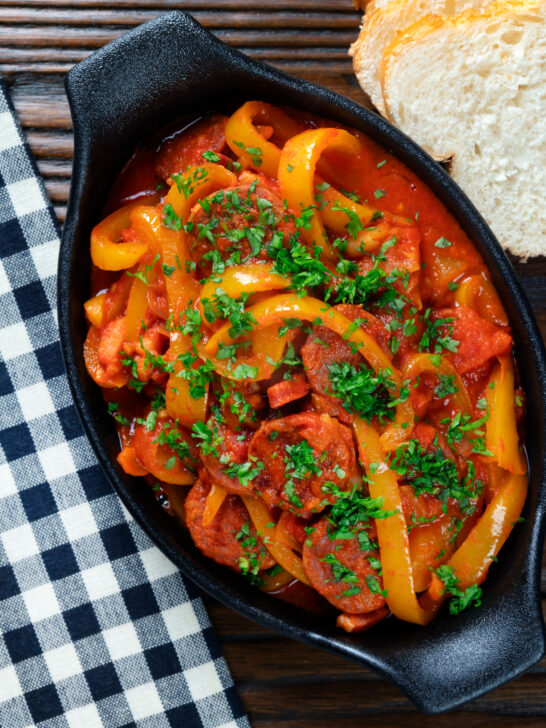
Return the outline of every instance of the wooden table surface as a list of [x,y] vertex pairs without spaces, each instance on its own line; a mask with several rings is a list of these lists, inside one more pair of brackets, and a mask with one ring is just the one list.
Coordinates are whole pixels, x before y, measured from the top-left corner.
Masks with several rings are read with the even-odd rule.
[[[70,116],[63,88],[64,74],[76,63],[96,49],[135,26],[172,9],[184,9],[228,43],[283,70],[321,84],[363,103],[365,99],[355,80],[346,50],[356,35],[361,17],[347,0],[117,0],[0,0],[0,68],[61,223],[64,218],[69,185],[73,147]],[[462,725],[466,728],[515,728],[546,727],[546,660],[509,684],[452,712],[441,716],[420,716],[400,692],[370,671],[349,662],[276,635],[244,619],[207,597],[207,607],[254,728],[353,728],[364,725],[370,728],[419,726],[437,728]],[[544,335],[546,335],[546,259],[515,265],[531,301]],[[543,592],[545,596],[546,576],[543,572]]]

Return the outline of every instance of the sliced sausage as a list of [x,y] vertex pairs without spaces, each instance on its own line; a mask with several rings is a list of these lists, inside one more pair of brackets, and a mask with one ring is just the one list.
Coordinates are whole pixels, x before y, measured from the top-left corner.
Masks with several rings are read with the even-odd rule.
[[284,219],[285,211],[281,198],[264,185],[254,184],[227,188],[211,195],[193,207],[190,217],[192,228],[190,235],[190,254],[201,271],[208,275],[212,269],[211,254],[215,251],[224,261],[234,254],[239,262],[256,262],[268,259],[266,248],[274,233],[279,232],[284,234],[294,232],[294,222]]
[[212,436],[213,449],[209,451],[209,448],[201,448],[201,459],[212,482],[219,485],[232,494],[248,495],[253,493],[253,482],[246,485],[242,484],[240,479],[235,475],[228,475],[230,465],[242,465],[248,461],[248,446],[252,431],[244,428],[238,431],[233,430],[224,422],[219,422],[214,416],[207,421],[207,426]]
[[267,389],[267,394],[271,408],[277,409],[293,401],[300,399],[308,394],[310,390],[309,384],[305,375],[301,373],[297,373],[291,379],[278,382]]
[[[349,343],[325,326],[314,326],[301,350],[301,354],[307,377],[312,388],[315,393],[328,396],[336,402],[338,406],[342,406],[340,399],[332,395],[332,386],[330,380],[330,366],[335,363],[347,362],[357,369],[364,361],[362,355]],[[343,304],[335,307],[339,311],[350,320],[364,319],[360,327],[385,349],[388,347],[389,335],[381,321],[358,305]]]
[[[331,539],[328,532],[329,523],[326,517],[321,517],[309,539],[303,545],[303,562],[305,571],[313,587],[339,610],[352,614],[367,613],[385,606],[382,578],[377,569],[372,567],[370,560],[377,566],[379,561],[379,553],[377,549],[363,550],[357,536],[350,539]],[[369,539],[374,541],[376,537],[374,524],[367,525]]]
[[249,455],[264,465],[255,482],[255,486],[267,504],[303,515],[321,511],[334,496],[322,490],[325,483],[333,483],[343,490],[349,489],[358,476],[354,444],[351,431],[332,417],[311,412],[303,412],[263,423],[250,442]]
[[185,503],[186,524],[197,547],[208,557],[221,564],[239,569],[241,559],[257,560],[260,569],[270,568],[275,562],[267,551],[250,520],[249,515],[241,499],[234,495],[228,495],[213,519],[207,526],[203,526],[203,515],[210,486],[199,478],[188,493]]

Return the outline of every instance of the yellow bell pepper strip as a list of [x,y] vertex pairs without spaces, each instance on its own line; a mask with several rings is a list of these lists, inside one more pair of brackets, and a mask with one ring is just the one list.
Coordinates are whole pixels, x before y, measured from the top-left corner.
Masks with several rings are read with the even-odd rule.
[[[163,264],[174,269],[170,276],[165,277],[168,301],[173,327],[179,325],[182,312],[198,297],[199,290],[197,282],[186,269],[186,261],[190,260],[187,238],[183,229],[173,230],[161,225],[160,235]],[[204,163],[198,167],[192,167],[173,182],[165,200],[164,212],[168,204],[180,220],[181,225],[187,221],[192,207],[197,201],[222,188],[235,185],[238,181],[234,174],[219,164]],[[208,397],[208,385],[205,386],[206,396],[196,399],[190,396],[189,382],[180,376],[183,366],[179,357],[189,350],[190,344],[182,333],[172,328],[171,333],[169,355],[174,362],[174,372],[170,375],[166,390],[166,408],[170,415],[189,428],[197,421],[205,419]]]
[[137,206],[133,203],[121,208],[108,216],[93,228],[91,235],[91,255],[94,265],[103,270],[109,270],[116,271],[130,268],[134,265],[144,256],[148,249],[148,244],[144,242],[120,242],[121,232],[131,226],[130,212]]
[[[276,323],[281,323],[284,318],[297,318],[310,322],[320,319],[323,325],[329,328],[349,342],[353,342],[371,367],[377,372],[391,371],[389,376],[396,386],[395,398],[400,398],[402,379],[389,358],[373,338],[338,311],[319,300],[311,297],[300,297],[290,294],[283,294],[261,301],[248,309],[256,321],[258,326],[266,326]],[[386,451],[395,447],[408,439],[414,422],[414,412],[408,397],[396,405],[394,422],[388,426],[381,436],[381,442]],[[214,357],[221,343],[226,344],[230,343],[229,330],[231,325],[228,321],[206,342],[205,349],[208,356]]]
[[465,414],[473,415],[473,409],[467,389],[462,379],[451,362],[444,357],[438,354],[434,355],[434,362],[439,358],[440,362],[437,366],[431,359],[431,355],[424,353],[417,353],[408,357],[403,367],[403,372],[404,378],[408,378],[415,379],[424,372],[451,377],[454,384],[458,390],[448,396],[452,403],[453,407]]
[[[369,205],[356,202],[335,189],[331,187],[323,192],[324,206],[320,212],[323,223],[329,228],[339,235],[344,235],[347,231],[347,226],[351,219],[352,215],[356,215],[363,228],[357,232],[354,238],[350,237],[346,240],[347,246],[344,253],[348,257],[362,257],[363,253],[371,253],[378,249],[388,238],[392,237],[393,225],[397,218],[386,213],[379,213],[381,218],[377,223],[373,222],[378,211]],[[405,218],[402,222],[407,225]]]
[[[480,584],[485,580],[489,567],[508,537],[521,514],[527,493],[528,482],[526,475],[508,473],[501,487],[487,507],[464,541],[447,563],[452,569],[459,581],[458,588],[464,591],[474,584]],[[444,583],[434,574],[428,593],[429,598],[437,602],[444,598]]]
[[216,484],[212,484],[211,490],[209,492],[206,499],[202,522],[205,527],[209,525],[215,517],[222,505],[227,495],[227,490]]
[[200,300],[213,298],[217,288],[221,288],[230,298],[238,298],[243,293],[255,293],[274,290],[286,289],[290,284],[290,280],[272,271],[273,266],[266,264],[247,264],[227,268],[219,280],[215,281],[210,280],[201,287]]
[[498,295],[489,279],[482,274],[470,275],[462,281],[455,292],[454,301],[460,305],[465,305],[474,309],[485,319],[496,325],[508,325],[508,319]]
[[169,204],[183,224],[187,221],[191,208],[200,200],[220,189],[238,185],[237,176],[222,165],[206,162],[200,165],[192,167],[174,178],[170,188],[164,200],[164,211]]
[[379,545],[384,587],[387,592],[386,601],[392,613],[399,618],[417,624],[424,625],[431,621],[435,613],[435,608],[425,609],[420,605],[415,592],[407,527],[403,512],[396,474],[387,465],[378,432],[359,417],[355,417],[353,425],[358,445],[359,456],[365,468],[371,498],[382,498],[384,510],[397,512],[384,519],[376,519],[377,534]]
[[304,569],[302,559],[298,556],[287,546],[278,542],[271,537],[275,534],[268,535],[274,530],[268,526],[272,521],[271,516],[264,502],[261,498],[256,498],[249,496],[241,496],[256,530],[263,540],[265,546],[269,552],[281,567],[295,578],[305,584],[310,585]]
[[294,120],[278,108],[262,102],[254,101],[249,101],[242,106],[228,119],[225,131],[227,144],[233,152],[244,160],[248,165],[270,177],[277,178],[281,151],[274,143],[265,139],[255,126],[255,122],[273,126],[274,130],[274,136],[283,144],[291,137],[297,135],[300,131],[300,125]]
[[155,253],[161,253],[160,236],[160,226],[161,220],[159,216],[157,207],[140,205],[136,205],[130,212],[131,227],[135,234],[141,242],[146,242],[151,250]]
[[486,423],[486,446],[494,455],[499,466],[513,473],[522,474],[526,472],[525,460],[520,449],[515,416],[514,369],[512,357],[508,354],[498,357],[498,361],[493,367],[488,387],[486,389],[486,397],[489,408],[489,418]]
[[89,322],[93,325],[100,328],[103,323],[103,312],[104,300],[107,293],[104,292],[89,299],[85,302],[84,307]]
[[[147,286],[141,278],[135,276],[128,301],[125,325],[125,339],[129,342],[137,343],[142,327],[142,323],[148,306],[147,295]],[[138,272],[144,272],[141,265]]]
[[[316,167],[321,155],[326,149],[337,150],[350,156],[357,156],[362,150],[361,142],[355,137],[342,129],[328,128],[306,130],[292,138],[283,147],[279,164],[278,177],[282,197],[286,200],[290,209],[297,215],[309,210],[312,215],[305,226],[301,226],[301,234],[308,244],[318,245],[327,259],[334,260],[338,258],[329,244],[321,213],[317,208],[315,181]],[[347,224],[347,215],[343,214],[343,226]],[[330,214],[336,214],[331,209]]]

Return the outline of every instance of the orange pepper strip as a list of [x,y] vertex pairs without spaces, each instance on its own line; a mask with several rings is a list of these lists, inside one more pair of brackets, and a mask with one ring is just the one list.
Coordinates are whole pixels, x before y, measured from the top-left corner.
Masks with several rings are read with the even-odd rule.
[[223,503],[227,495],[227,491],[217,484],[213,484],[207,496],[202,520],[203,526],[208,526],[215,517]]
[[[225,132],[227,144],[235,154],[241,157],[248,165],[272,178],[277,178],[281,151],[273,142],[267,141],[254,124],[255,120],[274,127],[274,134],[282,144],[299,133],[300,127],[298,123],[278,108],[262,102],[254,101],[249,101],[239,108],[227,121]],[[246,152],[247,148],[260,150],[261,154]]]
[[[502,486],[487,506],[485,511],[448,563],[459,580],[458,587],[463,591],[472,585],[482,583],[486,577],[489,567],[508,537],[523,508],[527,494],[527,479],[525,475],[508,473]],[[435,574],[427,595],[434,600],[443,599],[445,586]]]
[[87,317],[90,323],[98,328],[103,324],[104,304],[106,293],[101,293],[91,298],[85,302],[84,306]]
[[135,476],[143,476],[147,475],[149,471],[140,464],[136,457],[136,452],[134,448],[130,446],[125,446],[120,452],[117,458],[118,462],[122,468],[127,474]]
[[515,415],[514,392],[514,365],[510,354],[498,357],[498,362],[494,365],[489,384],[486,390],[486,396],[489,407],[489,418],[486,423],[486,446],[494,454],[499,466],[513,473],[522,474],[526,472],[525,460],[520,450]]
[[[304,210],[316,207],[315,173],[317,164],[323,151],[327,149],[338,150],[352,156],[358,155],[362,150],[361,142],[355,137],[342,129],[328,128],[306,130],[287,141],[282,151],[278,174],[279,184],[283,199],[287,201],[289,208],[297,214]],[[334,260],[338,258],[329,243],[320,212],[315,208],[309,223],[309,228],[301,230],[302,235],[308,244],[318,245],[327,259]],[[348,223],[347,215],[343,213],[342,228]]]
[[[437,376],[440,374],[451,377],[458,390],[449,396],[455,408],[466,414],[473,415],[473,410],[470,398],[466,387],[462,379],[451,362],[444,357],[440,357],[442,362],[437,366],[432,362],[428,354],[420,353],[422,354],[415,354],[408,358],[403,368],[404,377],[414,379],[424,372],[429,372]],[[441,355],[434,355],[437,357]]]
[[119,242],[122,230],[131,227],[130,213],[136,205],[132,203],[121,208],[108,216],[93,228],[91,235],[91,255],[93,263],[100,269],[117,271],[130,268],[138,262],[148,250],[148,244],[144,242]]
[[[390,376],[397,388],[395,397],[399,397],[402,380],[391,361],[374,339],[361,328],[354,328],[354,324],[334,308],[317,299],[310,297],[299,297],[292,294],[284,294],[271,297],[252,306],[248,310],[262,327],[281,322],[283,318],[295,317],[311,322],[319,317],[324,325],[348,341],[355,343],[363,357],[376,372],[381,372],[387,369],[391,372]],[[414,419],[414,413],[409,398],[397,405],[395,421],[387,427],[380,439],[386,451],[407,440],[410,434]],[[231,324],[227,322],[212,336],[204,347],[208,355],[215,356],[221,342],[225,344],[230,343],[229,330]],[[407,430],[401,426],[406,423],[411,423]]]
[[497,293],[489,280],[482,274],[476,274],[467,278],[460,283],[454,297],[455,302],[461,305],[467,305],[475,310],[485,319],[496,325],[508,325],[508,319]]
[[428,624],[434,616],[436,608],[424,609],[420,604],[415,593],[412,571],[412,566],[407,527],[403,512],[396,474],[387,466],[379,435],[376,430],[359,417],[355,417],[353,425],[356,436],[360,458],[365,467],[371,498],[383,498],[383,509],[398,513],[383,519],[376,519],[376,524],[383,574],[383,583],[387,593],[386,601],[393,614],[403,620],[422,625]]
[[249,513],[251,519],[256,530],[263,539],[265,547],[277,562],[288,572],[294,577],[305,584],[310,585],[305,572],[302,560],[287,546],[272,540],[267,534],[273,529],[267,525],[272,522],[271,516],[265,504],[261,498],[256,498],[248,496],[241,496]]
[[[148,306],[147,295],[147,285],[139,278],[135,276],[128,300],[126,318],[126,329],[125,340],[129,342],[137,342],[141,330],[144,317]],[[143,272],[142,265],[138,271]]]
[[255,293],[273,290],[286,289],[290,284],[290,280],[272,271],[273,266],[266,264],[249,264],[230,267],[223,273],[219,281],[209,281],[201,288],[200,301],[213,298],[217,289],[221,289],[232,298],[238,298],[244,292]]

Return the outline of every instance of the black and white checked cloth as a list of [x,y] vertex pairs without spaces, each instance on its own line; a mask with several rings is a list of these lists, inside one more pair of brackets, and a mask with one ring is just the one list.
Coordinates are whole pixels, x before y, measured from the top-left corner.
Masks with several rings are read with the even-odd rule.
[[113,728],[134,726],[150,728],[249,728],[236,691],[195,586],[185,581],[174,565],[158,551],[129,515],[103,476],[79,423],[64,374],[56,322],[55,280],[59,239],[55,219],[4,87],[0,87],[0,728]]

